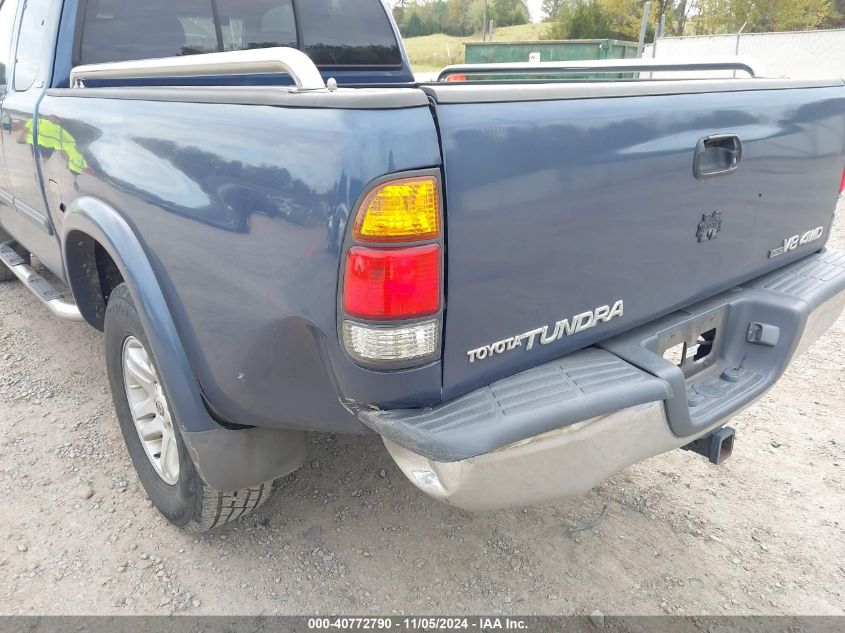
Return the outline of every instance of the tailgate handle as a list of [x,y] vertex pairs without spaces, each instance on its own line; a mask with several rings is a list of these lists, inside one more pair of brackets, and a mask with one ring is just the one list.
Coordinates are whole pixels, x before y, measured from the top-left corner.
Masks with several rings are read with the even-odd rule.
[[721,134],[702,138],[697,142],[693,169],[695,177],[701,179],[732,173],[739,168],[742,158],[742,144],[738,136],[733,134]]

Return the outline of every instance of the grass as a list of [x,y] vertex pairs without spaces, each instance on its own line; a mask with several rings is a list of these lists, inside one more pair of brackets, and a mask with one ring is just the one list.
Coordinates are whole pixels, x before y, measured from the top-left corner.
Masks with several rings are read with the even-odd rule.
[[[480,34],[474,36],[456,37],[443,34],[436,34],[427,36],[407,38],[404,41],[414,71],[431,71],[438,70],[451,63],[462,63],[464,59],[464,42],[480,41]],[[498,28],[494,30],[493,41],[538,41],[549,25],[542,24],[529,24]]]

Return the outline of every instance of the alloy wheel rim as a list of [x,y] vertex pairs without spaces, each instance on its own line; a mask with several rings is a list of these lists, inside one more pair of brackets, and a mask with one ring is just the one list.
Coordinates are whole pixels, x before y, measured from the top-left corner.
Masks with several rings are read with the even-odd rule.
[[143,345],[135,336],[128,336],[123,343],[122,354],[123,379],[131,416],[137,433],[147,456],[159,477],[169,485],[175,485],[179,477],[179,463],[177,442],[170,411],[161,383],[151,359]]

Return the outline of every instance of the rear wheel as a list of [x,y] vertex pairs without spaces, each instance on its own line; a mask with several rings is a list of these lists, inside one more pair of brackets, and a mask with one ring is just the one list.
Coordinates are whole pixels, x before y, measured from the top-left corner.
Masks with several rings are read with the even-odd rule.
[[189,526],[204,531],[237,519],[256,509],[268,499],[272,490],[272,482],[236,491],[219,491],[209,488],[198,474],[190,458],[179,428],[168,403],[165,387],[162,382],[145,333],[127,285],[122,283],[110,295],[105,318],[105,349],[109,379],[116,412],[131,459],[143,486],[155,506],[169,521],[178,526]]

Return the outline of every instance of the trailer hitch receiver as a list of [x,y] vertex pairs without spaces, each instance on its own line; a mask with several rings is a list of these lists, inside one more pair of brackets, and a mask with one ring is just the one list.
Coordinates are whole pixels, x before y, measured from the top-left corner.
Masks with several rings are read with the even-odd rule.
[[682,446],[683,450],[688,450],[704,456],[712,463],[717,465],[721,463],[731,455],[733,448],[735,436],[735,430],[731,427],[726,426],[695,440],[689,444]]

